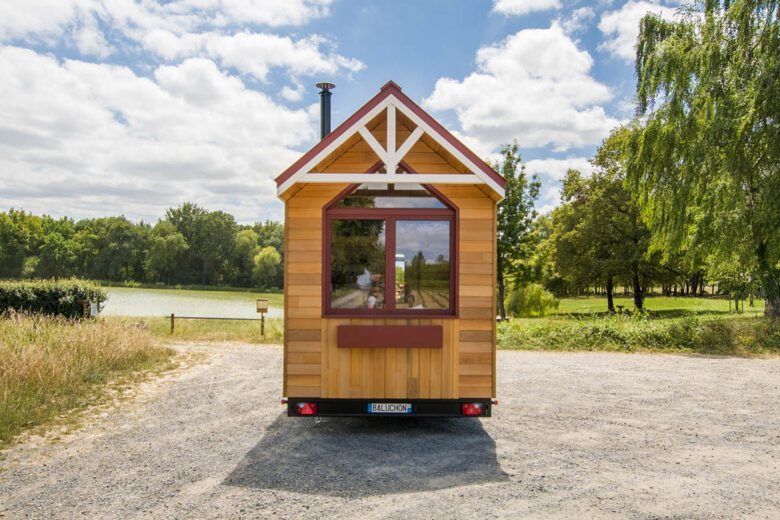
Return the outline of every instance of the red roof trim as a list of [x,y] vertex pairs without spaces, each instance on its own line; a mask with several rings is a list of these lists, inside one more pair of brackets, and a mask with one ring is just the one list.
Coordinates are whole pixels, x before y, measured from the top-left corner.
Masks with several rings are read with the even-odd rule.
[[357,111],[323,139],[276,178],[275,181],[278,187],[295,173],[307,162],[343,134],[367,113],[391,94],[392,89],[381,91],[364,105]]
[[286,181],[300,169],[304,164],[310,160],[353,126],[356,122],[390,95],[395,95],[402,104],[412,111],[439,134],[443,138],[475,164],[482,171],[504,189],[506,185],[506,180],[485,162],[469,149],[432,117],[401,91],[401,87],[390,81],[381,87],[380,92],[294,163],[275,179],[277,187]]
[[502,188],[506,188],[506,180],[483,160],[468,148],[445,128],[426,112],[398,89],[396,95],[399,100],[430,126],[455,148],[463,154]]

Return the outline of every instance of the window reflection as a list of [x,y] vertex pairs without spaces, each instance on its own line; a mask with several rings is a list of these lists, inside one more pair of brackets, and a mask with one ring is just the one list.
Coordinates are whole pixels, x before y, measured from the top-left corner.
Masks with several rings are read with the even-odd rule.
[[450,305],[449,299],[450,291],[450,222],[425,220],[417,221],[399,219],[396,223],[395,266],[395,308],[400,309],[448,309]]
[[385,287],[386,283],[385,260],[385,224],[384,220],[348,219],[332,219],[331,224],[331,307],[350,309],[385,309]]

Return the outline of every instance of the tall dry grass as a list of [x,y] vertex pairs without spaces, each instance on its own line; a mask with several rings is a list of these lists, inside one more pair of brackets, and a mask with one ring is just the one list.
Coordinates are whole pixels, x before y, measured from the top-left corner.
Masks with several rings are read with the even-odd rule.
[[75,321],[60,318],[12,313],[0,318],[0,445],[8,442],[21,431],[44,423],[68,411],[80,408],[98,398],[107,382],[121,378],[137,376],[150,369],[164,366],[175,352],[171,349],[157,346],[149,330],[131,326],[119,319],[110,319]]

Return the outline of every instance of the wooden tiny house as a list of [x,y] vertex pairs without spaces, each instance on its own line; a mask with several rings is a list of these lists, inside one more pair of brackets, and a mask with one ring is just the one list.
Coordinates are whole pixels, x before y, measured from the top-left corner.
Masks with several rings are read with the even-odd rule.
[[[496,206],[504,195],[505,180],[406,96],[394,82],[388,82],[379,93],[331,133],[325,124],[322,140],[276,179],[279,197],[285,202],[285,240],[284,389],[290,415],[363,415],[371,413],[409,413],[413,415],[490,415],[491,401],[495,396]],[[323,99],[329,101],[331,85],[325,84]]]

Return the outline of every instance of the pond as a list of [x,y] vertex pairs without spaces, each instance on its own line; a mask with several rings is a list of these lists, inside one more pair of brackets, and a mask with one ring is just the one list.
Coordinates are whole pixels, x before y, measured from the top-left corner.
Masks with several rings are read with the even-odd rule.
[[265,317],[283,317],[283,295],[251,292],[207,291],[176,289],[148,289],[111,287],[105,289],[108,294],[108,301],[104,304],[101,314],[111,316],[168,316],[172,313],[183,316],[250,318],[259,318],[256,308],[256,298],[269,298],[269,311]]

